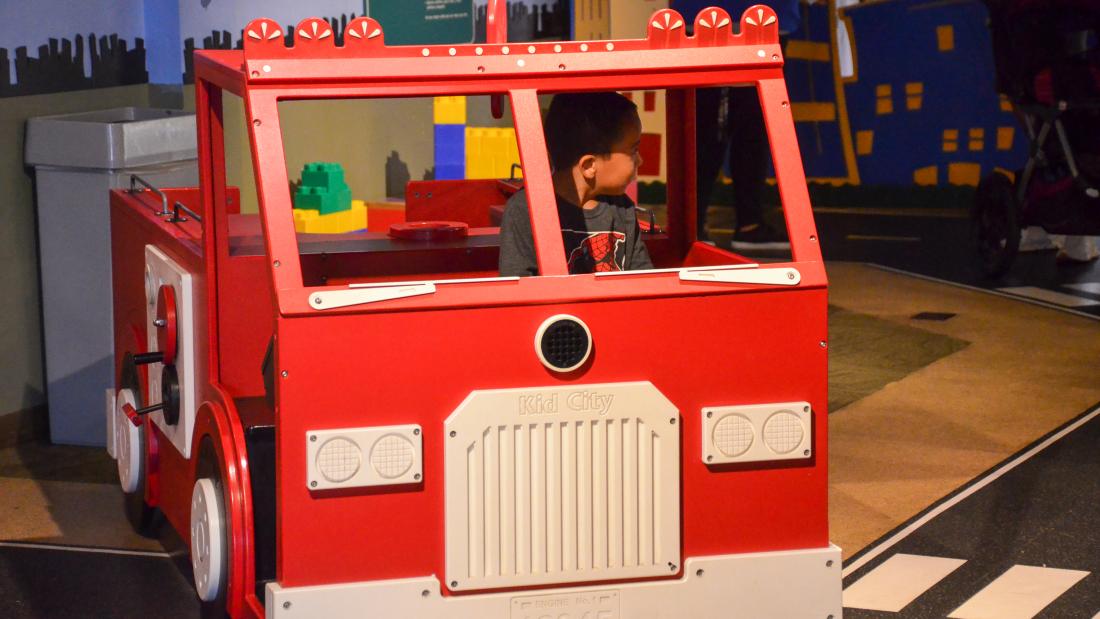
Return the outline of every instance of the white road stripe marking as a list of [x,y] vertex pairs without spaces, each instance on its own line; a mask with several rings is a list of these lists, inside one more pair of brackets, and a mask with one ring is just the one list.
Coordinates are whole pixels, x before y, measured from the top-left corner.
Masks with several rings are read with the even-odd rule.
[[997,290],[1001,292],[1035,299],[1068,307],[1084,307],[1100,305],[1100,301],[1085,298],[1036,287],[1030,286],[1022,286],[1020,287],[1012,287],[998,288]]
[[841,576],[846,577],[882,554],[936,517],[998,479],[1010,471],[1031,458],[1052,444],[1100,415],[1100,407],[1097,407],[1028,450],[993,470],[963,490],[921,516],[843,568]]
[[166,558],[172,557],[169,553],[165,552],[115,549],[109,548],[102,548],[82,546],[74,546],[58,544],[28,543],[10,542],[0,542],[0,547],[41,549],[44,550],[52,550],[87,553],[153,557]]
[[898,612],[967,561],[960,559],[905,554],[899,553],[890,558],[843,591],[843,607],[894,612]]
[[[1092,294],[1096,294],[1100,295],[1100,283],[1096,282],[1088,282],[1090,283],[1068,284],[1063,284],[1063,287],[1080,291]],[[1099,613],[1097,617],[1100,617]]]
[[947,617],[954,619],[1030,619],[1090,573],[1085,571],[1015,565],[984,588]]

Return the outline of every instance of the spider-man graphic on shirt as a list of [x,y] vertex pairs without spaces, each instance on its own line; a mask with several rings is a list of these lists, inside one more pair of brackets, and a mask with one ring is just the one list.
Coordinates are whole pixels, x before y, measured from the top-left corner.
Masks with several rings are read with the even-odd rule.
[[620,271],[625,270],[625,253],[623,246],[627,237],[623,232],[607,231],[595,232],[565,229],[563,233],[566,237],[566,247],[573,247],[568,256],[568,269],[571,274],[582,273]]

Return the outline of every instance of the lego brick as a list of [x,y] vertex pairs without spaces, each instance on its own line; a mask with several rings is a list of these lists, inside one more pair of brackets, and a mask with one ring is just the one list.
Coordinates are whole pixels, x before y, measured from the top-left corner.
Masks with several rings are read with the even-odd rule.
[[466,149],[466,125],[436,124],[434,128],[434,160],[437,167],[442,164],[460,165],[464,166]]
[[467,122],[466,107],[466,96],[448,96],[446,97],[435,97],[433,100],[433,115],[435,124],[445,124],[462,125]]
[[344,172],[339,163],[312,162],[304,165],[301,176],[301,184],[292,197],[294,209],[305,209],[317,211],[321,215],[328,215],[348,210],[351,205],[351,192],[344,179]]
[[300,233],[318,233],[327,234],[344,233],[368,229],[368,211],[364,202],[360,200],[352,200],[348,209],[328,214],[322,214],[319,210],[307,209],[294,209],[294,216],[295,230]]
[[465,168],[464,164],[437,164],[435,167],[435,180],[456,180],[465,178]]

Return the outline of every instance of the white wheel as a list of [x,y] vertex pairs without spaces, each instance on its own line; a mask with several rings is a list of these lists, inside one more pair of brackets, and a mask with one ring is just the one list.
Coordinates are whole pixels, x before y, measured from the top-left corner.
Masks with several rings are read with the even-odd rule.
[[138,408],[135,396],[130,388],[120,390],[116,398],[115,408],[114,431],[115,453],[120,485],[125,493],[129,494],[142,490],[141,485],[143,477],[144,457],[144,434],[141,427],[134,426],[123,411],[124,405],[128,404],[134,408]]
[[210,602],[216,600],[225,586],[227,568],[226,563],[227,554],[223,502],[221,494],[214,481],[208,478],[203,478],[196,481],[192,494],[191,509],[191,559],[196,590],[200,599],[204,602]]

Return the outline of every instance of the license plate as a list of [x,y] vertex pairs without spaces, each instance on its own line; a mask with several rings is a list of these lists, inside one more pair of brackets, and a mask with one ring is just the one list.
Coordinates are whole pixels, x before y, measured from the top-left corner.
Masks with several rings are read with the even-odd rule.
[[517,597],[511,599],[511,619],[620,619],[618,590],[604,590],[599,591]]

